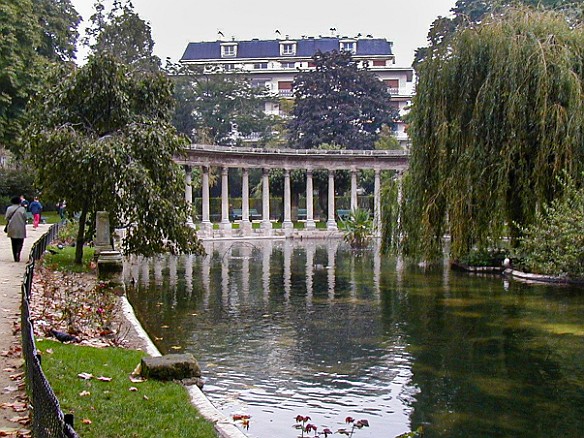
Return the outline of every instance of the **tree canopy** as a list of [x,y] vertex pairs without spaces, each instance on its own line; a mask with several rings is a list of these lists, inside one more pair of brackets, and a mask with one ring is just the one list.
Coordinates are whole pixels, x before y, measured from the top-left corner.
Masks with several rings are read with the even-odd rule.
[[122,63],[144,71],[159,71],[161,63],[160,59],[153,54],[154,42],[152,38],[150,25],[135,12],[132,3],[128,0],[115,0],[111,9],[107,12],[102,0],[98,0],[94,5],[95,13],[90,17],[91,25],[86,31],[85,43],[94,54],[103,53],[108,53],[116,58]]
[[558,195],[557,176],[564,171],[573,176],[581,172],[584,155],[583,124],[584,33],[580,27],[572,28],[562,14],[519,8],[495,16],[472,28],[464,29],[453,36],[448,46],[437,46],[420,66],[417,90],[410,116],[411,123],[409,131],[412,141],[410,168],[404,183],[403,206],[404,247],[407,252],[431,257],[441,251],[441,237],[447,232],[452,236],[451,251],[454,258],[464,254],[473,246],[484,247],[508,233],[516,240],[521,228],[531,223],[538,208]]
[[322,144],[336,144],[348,149],[372,149],[383,125],[392,125],[397,118],[397,110],[390,107],[390,96],[386,86],[371,72],[366,68],[359,68],[349,52],[318,52],[313,56],[314,71],[301,72],[296,77],[293,84],[293,90],[295,101],[292,117],[288,126],[293,147],[307,149],[316,147]]
[[571,21],[576,22],[581,20],[584,15],[584,0],[457,0],[454,7],[450,10],[452,17],[439,17],[432,23],[427,37],[429,46],[416,49],[414,63],[415,67],[440,45],[449,43],[450,39],[457,31],[477,25],[483,21],[486,17],[499,15],[512,6],[524,6],[542,9],[552,9],[562,13]]
[[270,139],[273,127],[277,120],[265,114],[264,107],[269,96],[265,87],[254,86],[247,75],[241,72],[223,72],[218,68],[203,71],[197,68],[188,66],[172,66],[167,69],[171,74],[175,84],[175,96],[177,103],[174,119],[174,124],[178,130],[196,142],[216,144],[232,144],[237,142],[237,135],[246,136],[255,133],[259,134],[259,143],[265,143]]
[[70,0],[33,0],[34,9],[41,31],[41,39],[38,49],[38,53],[45,58],[54,61],[70,61],[75,59],[76,45],[79,36],[78,27],[81,17],[74,8]]
[[91,56],[84,67],[68,71],[62,68],[55,72],[48,88],[38,95],[31,108],[31,122],[28,135],[30,153],[46,192],[58,198],[66,198],[69,210],[81,212],[76,259],[81,263],[82,247],[86,235],[92,235],[96,210],[107,210],[110,214],[112,227],[126,227],[129,231],[123,243],[126,252],[152,255],[167,250],[178,252],[202,251],[193,229],[185,225],[190,209],[184,198],[184,172],[172,159],[180,153],[186,142],[169,123],[172,105],[172,84],[163,74],[137,71],[119,63],[107,53],[99,56]]

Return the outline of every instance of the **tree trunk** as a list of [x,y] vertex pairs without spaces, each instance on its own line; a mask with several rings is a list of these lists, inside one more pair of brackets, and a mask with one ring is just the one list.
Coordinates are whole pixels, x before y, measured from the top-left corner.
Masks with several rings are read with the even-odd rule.
[[87,213],[87,208],[83,208],[80,215],[79,220],[79,227],[76,241],[75,260],[75,264],[81,265],[83,258],[83,253],[85,228]]

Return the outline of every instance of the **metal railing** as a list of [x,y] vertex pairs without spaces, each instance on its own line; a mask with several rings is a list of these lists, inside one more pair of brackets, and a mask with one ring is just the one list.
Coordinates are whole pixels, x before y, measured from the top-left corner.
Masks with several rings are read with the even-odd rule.
[[21,288],[22,295],[21,300],[21,318],[22,352],[25,363],[26,387],[29,400],[31,419],[31,428],[32,436],[36,438],[54,437],[79,438],[72,426],[72,416],[63,413],[54,392],[44,374],[42,369],[40,356],[36,347],[32,322],[30,315],[30,302],[35,263],[44,253],[48,244],[56,238],[61,225],[55,224],[33,246],[30,253]]

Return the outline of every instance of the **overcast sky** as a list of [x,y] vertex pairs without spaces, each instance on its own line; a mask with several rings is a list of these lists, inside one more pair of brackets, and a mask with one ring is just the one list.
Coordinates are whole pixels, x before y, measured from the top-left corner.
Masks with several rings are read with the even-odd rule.
[[[174,62],[179,60],[189,42],[217,40],[219,30],[223,33],[226,39],[247,40],[252,38],[267,39],[276,39],[275,31],[279,30],[282,36],[288,35],[293,39],[298,39],[302,36],[331,36],[330,28],[337,28],[335,33],[341,36],[372,35],[377,38],[385,38],[392,42],[397,66],[409,66],[412,62],[415,49],[426,44],[426,36],[432,21],[439,16],[447,16],[457,0],[368,0],[349,2],[341,0],[294,0],[289,2],[260,0],[207,0],[203,1],[183,0],[132,0],[136,12],[151,25],[155,45],[154,52],[163,60],[169,56]],[[86,21],[93,12],[94,0],[71,0],[74,6]],[[79,29],[83,32],[86,26],[84,22]]]

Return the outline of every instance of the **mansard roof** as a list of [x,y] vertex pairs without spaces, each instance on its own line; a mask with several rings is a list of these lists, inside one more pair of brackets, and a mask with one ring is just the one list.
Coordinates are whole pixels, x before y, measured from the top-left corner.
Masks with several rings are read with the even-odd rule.
[[296,43],[296,51],[294,55],[287,56],[309,58],[313,56],[317,51],[328,52],[335,50],[339,50],[341,42],[350,41],[356,41],[356,52],[354,56],[392,55],[392,43],[385,39],[375,38],[361,38],[357,39],[334,37],[326,37],[314,38],[310,37],[296,40],[263,40],[255,39],[248,41],[230,41],[196,42],[189,43],[180,61],[197,61],[221,59],[221,45],[237,44],[237,55],[229,59],[283,58],[287,55],[280,55],[280,45],[284,43]]

